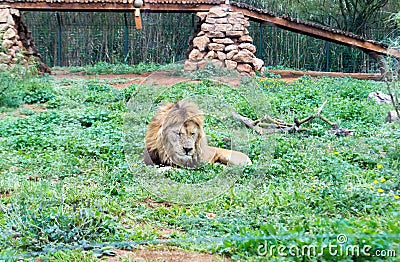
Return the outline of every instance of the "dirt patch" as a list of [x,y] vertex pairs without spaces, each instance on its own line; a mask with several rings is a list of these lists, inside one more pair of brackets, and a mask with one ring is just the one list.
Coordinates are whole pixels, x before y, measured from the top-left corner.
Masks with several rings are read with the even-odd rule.
[[[4,118],[6,115],[10,115],[16,117],[22,118],[26,118],[29,114],[27,113],[31,110],[35,113],[40,113],[46,111],[47,109],[44,104],[24,104],[17,108],[12,111],[5,113],[7,112],[2,112],[0,115],[0,119]],[[27,110],[28,110],[28,112],[24,111]]]
[[22,107],[22,109],[27,108],[32,110],[37,113],[43,112],[47,110],[48,109],[44,106],[46,105],[40,104],[23,104]]
[[[117,74],[95,75],[87,75],[83,72],[71,73],[66,70],[55,70],[51,73],[58,79],[95,79],[99,80],[116,79],[126,80],[122,83],[110,84],[116,88],[125,88],[132,84],[146,84],[156,86],[170,86],[178,83],[187,81],[195,83],[200,82],[187,77],[175,74],[173,71],[159,71],[150,73],[148,72],[140,74]],[[268,72],[280,75],[282,81],[290,82],[295,80],[302,76],[307,75],[313,77],[327,76],[332,77],[349,77],[364,80],[380,80],[381,74],[355,73],[327,72],[306,71],[286,70],[268,70]],[[226,77],[215,77],[214,80],[228,85],[236,87],[241,83],[242,77],[238,76],[230,76]]]
[[225,257],[204,253],[184,251],[184,250],[173,247],[161,247],[149,250],[147,249],[139,249],[130,251],[126,250],[113,250],[116,252],[116,256],[112,257],[103,258],[102,261],[110,262],[127,261],[148,262],[146,261],[163,262],[203,262],[228,262],[233,261]]
[[53,70],[51,74],[53,76],[58,79],[109,79],[124,78],[128,79],[137,78],[144,78],[151,74],[151,73],[146,72],[141,74],[114,74],[94,75],[89,75],[83,72],[71,72],[67,70]]

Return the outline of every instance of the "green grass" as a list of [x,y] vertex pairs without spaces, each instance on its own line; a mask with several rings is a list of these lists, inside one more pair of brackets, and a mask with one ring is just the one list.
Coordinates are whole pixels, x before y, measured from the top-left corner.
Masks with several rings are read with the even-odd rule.
[[[313,79],[304,77],[289,84],[275,78],[253,78],[234,88],[207,80],[194,83],[180,83],[168,88],[132,85],[125,89],[114,89],[111,81],[83,80],[66,81],[43,77],[15,81],[8,75],[10,95],[3,96],[2,112],[6,115],[0,119],[0,257],[21,256],[27,253],[40,255],[51,261],[91,261],[94,255],[110,252],[105,246],[113,244],[122,247],[130,241],[149,241],[156,244],[159,239],[169,240],[170,244],[193,250],[221,253],[241,261],[261,261],[265,258],[286,261],[275,249],[272,258],[264,255],[256,250],[268,241],[268,245],[300,246],[310,244],[321,247],[330,243],[337,245],[336,234],[346,234],[348,238],[346,245],[370,245],[373,251],[380,249],[393,249],[399,251],[399,196],[400,136],[399,123],[386,124],[384,120],[390,105],[378,105],[366,99],[370,91],[385,90],[384,85],[377,82],[348,79],[323,78]],[[189,205],[174,203],[154,204],[159,198],[150,194],[136,179],[144,171],[154,172],[150,168],[134,162],[139,159],[146,127],[159,102],[172,101],[189,97],[199,102],[203,111],[221,110],[219,114],[206,114],[205,129],[211,144],[217,146],[228,146],[226,138],[232,135],[234,147],[248,153],[254,164],[239,174],[233,188],[210,201]],[[307,133],[258,136],[230,117],[221,118],[224,109],[218,109],[221,104],[253,119],[267,114],[291,122],[294,117],[303,118],[314,112],[324,101],[328,101],[322,114],[344,127],[355,130],[355,137],[336,137],[326,132],[331,127],[317,119],[311,122]],[[200,170],[169,170],[165,175],[177,183],[195,184],[207,181],[226,169],[220,166],[206,166]],[[126,105],[132,95],[137,106],[150,102],[149,109],[137,110],[127,122],[124,115],[131,109]],[[42,103],[48,110],[41,112],[24,109],[19,115],[14,113],[22,103]],[[325,251],[320,260],[380,260],[376,257],[334,257]],[[127,123],[134,129],[132,137],[125,138]],[[293,260],[316,260],[316,257],[289,257]],[[130,141],[126,159],[124,141]],[[162,233],[166,228],[174,232],[167,236]],[[89,251],[69,251],[75,247]]]
[[141,74],[147,72],[153,72],[159,69],[162,66],[158,64],[150,64],[140,63],[136,65],[130,65],[119,63],[121,64],[112,64],[104,62],[100,62],[90,66],[81,67],[59,68],[62,69],[66,69],[73,73],[82,72],[88,75],[92,75],[115,74]]

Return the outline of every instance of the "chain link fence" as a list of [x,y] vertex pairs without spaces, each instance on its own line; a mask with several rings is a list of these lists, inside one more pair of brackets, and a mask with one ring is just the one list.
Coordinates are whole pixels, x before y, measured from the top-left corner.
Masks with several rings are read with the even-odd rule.
[[[134,13],[96,12],[23,12],[24,20],[32,32],[36,44],[43,58],[44,62],[50,66],[82,66],[99,62],[137,64],[141,62],[150,63],[170,63],[183,60],[189,45],[189,39],[192,34],[196,17],[192,14],[184,13],[142,13],[143,30],[135,30]],[[254,39],[254,43],[257,47],[258,57],[262,58],[267,66],[280,66],[290,68],[320,71],[360,72],[377,72],[378,68],[376,62],[362,51],[276,28],[252,22],[249,30]],[[369,31],[376,41],[389,38],[396,33],[380,25]]]

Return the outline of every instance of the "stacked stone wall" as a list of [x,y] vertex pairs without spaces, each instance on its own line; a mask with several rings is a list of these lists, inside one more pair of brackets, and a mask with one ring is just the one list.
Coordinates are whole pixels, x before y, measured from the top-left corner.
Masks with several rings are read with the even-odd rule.
[[196,30],[195,35],[191,41],[187,59],[186,59],[184,67],[186,71],[193,71],[205,68],[207,63],[211,63],[218,67],[225,67],[230,70],[236,70],[243,75],[255,75],[255,71],[261,71],[265,62],[255,56],[256,48],[253,44],[253,40],[247,28],[250,24],[241,12],[234,12],[227,6],[212,7],[209,12],[198,13],[197,16],[199,18],[200,30]]
[[39,53],[34,44],[31,32],[27,28],[23,21],[19,10],[11,8],[6,5],[0,5],[0,39],[1,43],[0,48],[0,70],[7,70],[16,64],[29,65],[34,63],[38,65],[38,70],[42,73],[50,72],[49,68],[44,64],[43,64]]

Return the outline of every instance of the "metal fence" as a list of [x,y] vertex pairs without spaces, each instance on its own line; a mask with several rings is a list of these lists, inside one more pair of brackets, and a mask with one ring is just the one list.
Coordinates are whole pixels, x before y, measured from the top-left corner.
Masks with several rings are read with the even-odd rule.
[[[193,32],[195,18],[193,14],[181,13],[142,13],[143,31],[135,30],[134,13],[92,12],[23,12],[24,20],[32,32],[36,44],[43,58],[44,62],[50,66],[82,66],[99,62],[136,64],[140,62],[169,63],[183,60],[188,47],[188,41]],[[254,39],[258,52],[258,57],[262,58],[268,66],[280,66],[300,69],[325,71],[360,72],[374,72],[378,70],[375,61],[361,51],[310,37],[252,22],[249,30]],[[384,28],[375,28],[371,32],[375,40],[387,39],[391,34]]]

